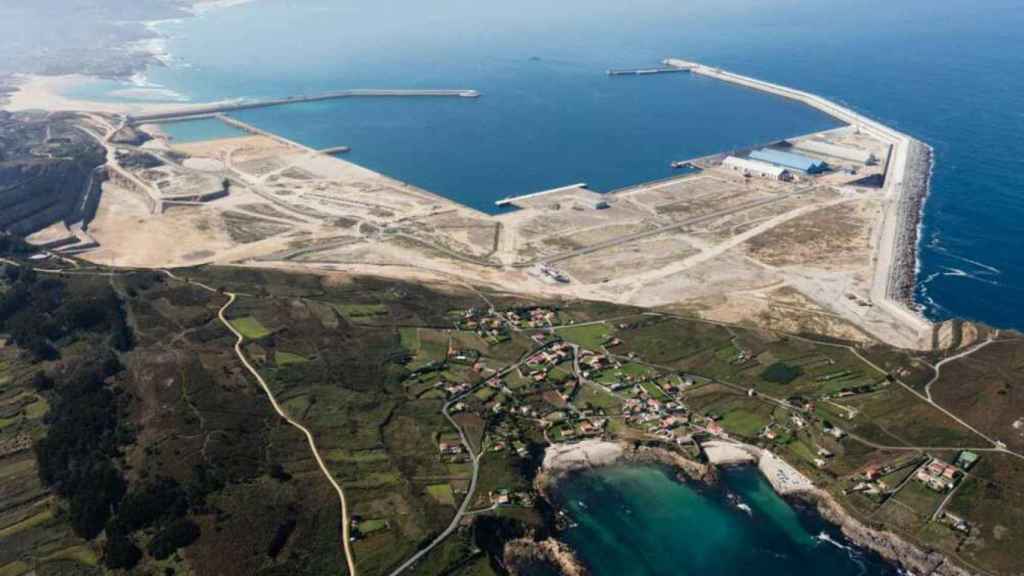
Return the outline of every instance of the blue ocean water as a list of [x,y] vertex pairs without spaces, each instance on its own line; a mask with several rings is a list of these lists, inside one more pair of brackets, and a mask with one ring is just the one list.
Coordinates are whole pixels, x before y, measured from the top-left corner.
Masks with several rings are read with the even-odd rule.
[[836,528],[823,523],[817,515],[792,508],[778,496],[754,467],[724,470],[719,487],[707,488],[677,482],[668,469],[655,466],[616,466],[583,472],[559,484],[556,500],[578,525],[561,534],[596,576],[625,576],[714,575],[719,576],[776,575],[885,576],[899,574],[894,568],[875,555],[852,547]]
[[[319,0],[259,0],[166,25],[174,65],[152,70],[149,80],[195,100],[283,95],[353,87],[467,87],[485,92],[479,101],[346,101],[245,112],[243,119],[313,145],[352,145],[351,159],[486,210],[496,198],[584,180],[600,191],[667,174],[667,161],[826,127],[830,121],[781,101],[685,76],[608,79],[600,73],[608,67],[648,66],[671,54],[823,94],[931,143],[936,151],[933,192],[924,212],[917,298],[930,318],[964,317],[1003,327],[1024,328],[1024,255],[1017,245],[1024,206],[1024,17],[1018,0],[805,0],[690,0],[638,0],[628,3],[524,0],[514,3],[378,1],[370,5]],[[78,95],[94,95],[110,86],[84,87]]]

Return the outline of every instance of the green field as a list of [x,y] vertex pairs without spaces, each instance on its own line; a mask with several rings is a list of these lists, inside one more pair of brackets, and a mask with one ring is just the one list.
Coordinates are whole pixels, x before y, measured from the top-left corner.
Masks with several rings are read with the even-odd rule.
[[388,311],[387,306],[378,303],[374,304],[341,304],[335,303],[331,305],[343,316],[348,319],[356,319],[386,315]]
[[609,338],[613,331],[611,327],[604,323],[598,323],[579,326],[570,326],[558,328],[556,333],[565,340],[578,344],[586,349],[595,350],[599,350],[605,341]]
[[489,400],[495,396],[496,392],[494,389],[487,386],[485,386],[474,392],[474,395],[482,401],[485,402]]
[[762,413],[757,412],[741,408],[738,408],[725,413],[720,424],[728,432],[747,438],[755,438],[768,423],[768,418]]
[[382,450],[374,450],[350,451],[338,448],[327,451],[324,456],[328,460],[361,463],[387,462],[389,459],[387,453]]
[[362,520],[358,525],[359,531],[365,535],[380,531],[388,528],[388,521],[381,519]]
[[400,340],[402,347],[412,353],[413,357],[408,367],[413,370],[421,368],[433,363],[444,361],[447,357],[448,347],[448,335],[441,331],[422,328],[405,328],[400,331]]
[[304,363],[309,361],[306,357],[296,354],[287,352],[277,351],[274,356],[274,361],[277,366],[282,367],[294,364]]
[[454,506],[455,504],[455,498],[450,484],[446,483],[444,484],[436,484],[427,486],[426,489],[427,494],[437,501],[439,504]]
[[258,339],[271,334],[271,331],[264,326],[259,320],[251,316],[230,319],[231,325],[246,338],[253,339]]
[[581,387],[575,399],[574,403],[579,407],[584,407],[588,405],[605,410],[608,414],[617,414],[621,412],[623,401],[616,396],[593,384],[589,384]]
[[399,329],[400,341],[402,347],[415,354],[420,348],[419,329],[414,327],[403,327]]

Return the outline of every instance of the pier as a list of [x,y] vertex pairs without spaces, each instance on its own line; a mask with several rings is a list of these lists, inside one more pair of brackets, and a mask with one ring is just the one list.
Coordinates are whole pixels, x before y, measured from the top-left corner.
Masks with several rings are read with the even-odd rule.
[[320,153],[330,155],[341,154],[350,152],[351,148],[348,146],[341,145],[343,146],[338,146],[326,148],[319,150]]
[[152,122],[164,122],[173,120],[196,119],[235,111],[301,103],[360,97],[440,97],[477,98],[481,95],[478,91],[465,89],[451,90],[403,90],[381,89],[353,89],[303,96],[292,96],[283,98],[262,100],[249,100],[226,102],[205,105],[184,107],[176,111],[129,116],[128,124],[138,124]]
[[683,67],[667,66],[666,67],[637,69],[608,69],[606,73],[610,76],[641,75],[646,75],[668,73],[688,72],[690,70]]
[[513,206],[519,201],[523,200],[560,192],[577,189],[583,189],[587,187],[586,183],[581,182],[574,184],[555,188],[519,196],[513,197],[508,197],[495,202],[495,205],[500,207],[509,206]]

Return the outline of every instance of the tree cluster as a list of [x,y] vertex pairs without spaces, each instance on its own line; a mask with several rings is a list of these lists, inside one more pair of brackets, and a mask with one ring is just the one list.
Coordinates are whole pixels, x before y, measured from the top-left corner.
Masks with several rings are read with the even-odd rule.
[[121,398],[107,385],[107,380],[123,369],[113,354],[81,365],[55,384],[51,409],[46,418],[48,434],[36,443],[35,447],[41,480],[68,500],[70,521],[75,532],[89,540],[101,533],[117,504],[125,494],[126,483],[115,462],[121,446],[131,441],[131,432],[120,424],[119,414],[123,409]]
[[122,303],[116,292],[108,286],[98,290],[81,293],[69,291],[63,279],[50,277],[43,278],[31,269],[10,266],[5,269],[4,276],[10,288],[0,296],[0,329],[9,332],[14,343],[28,352],[34,361],[54,360],[59,356],[56,344],[84,332],[109,334],[109,345],[117,351],[130,351],[134,342],[133,332],[127,323]]

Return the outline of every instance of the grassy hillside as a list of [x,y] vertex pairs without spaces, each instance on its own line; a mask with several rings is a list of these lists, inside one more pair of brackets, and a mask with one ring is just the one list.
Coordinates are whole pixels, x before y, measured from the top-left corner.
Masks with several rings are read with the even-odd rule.
[[[441,413],[448,399],[461,398],[455,419],[480,459],[479,485],[469,505],[480,512],[423,559],[410,574],[491,574],[501,570],[494,557],[506,537],[549,534],[543,502],[534,498],[530,484],[545,438],[573,438],[584,420],[608,422],[598,434],[666,444],[660,431],[632,414],[631,400],[678,401],[700,439],[712,421],[731,437],[773,449],[838,497],[855,516],[989,572],[1010,575],[1024,568],[1014,551],[1024,538],[1024,521],[1012,503],[1024,493],[1021,458],[987,449],[988,441],[921,398],[937,358],[718,325],[677,317],[644,315],[605,304],[534,302],[556,307],[555,322],[610,321],[549,332],[523,324],[500,337],[471,328],[465,318],[489,315],[481,296],[363,277],[340,282],[320,277],[231,268],[177,270],[179,281],[157,272],[103,273],[50,260],[46,267],[67,266],[64,274],[33,273],[5,265],[0,279],[0,496],[0,574],[98,574],[129,566],[143,574],[337,574],[343,567],[339,502],[314,461],[304,437],[274,413],[265,395],[234,355],[235,338],[216,316],[231,290],[243,293],[227,311],[228,321],[247,337],[243,349],[288,415],[310,429],[329,471],[344,487],[354,521],[353,549],[360,575],[384,574],[444,530],[469,487],[473,468],[466,453],[441,454],[440,446],[460,446],[458,431]],[[946,364],[930,391],[938,404],[1014,448],[1017,359],[1024,355],[1024,342],[1006,336],[974,355]],[[954,461],[960,448],[981,448],[979,464],[969,470],[949,500],[911,479],[900,492],[875,496],[850,491],[870,465],[884,466],[888,485],[901,485],[926,458]],[[568,358],[536,359],[562,337],[609,358],[581,385]],[[500,314],[531,309],[522,299],[489,294]],[[936,510],[942,504],[969,524],[967,531],[953,529]],[[830,454],[824,467],[816,463],[823,448]],[[490,510],[501,494],[510,502]]]

